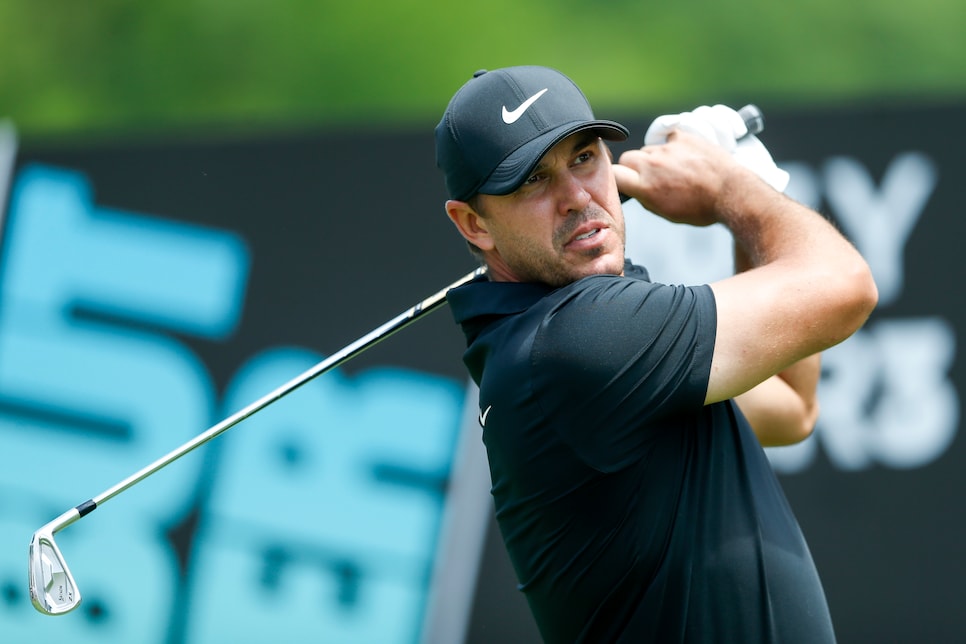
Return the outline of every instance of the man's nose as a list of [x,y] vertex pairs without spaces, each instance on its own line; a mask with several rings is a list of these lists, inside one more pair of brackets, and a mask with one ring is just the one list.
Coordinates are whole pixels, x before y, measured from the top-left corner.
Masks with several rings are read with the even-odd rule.
[[591,201],[591,196],[584,185],[582,181],[571,173],[566,171],[560,178],[558,188],[560,192],[558,212],[562,215],[566,215],[571,212],[585,209]]

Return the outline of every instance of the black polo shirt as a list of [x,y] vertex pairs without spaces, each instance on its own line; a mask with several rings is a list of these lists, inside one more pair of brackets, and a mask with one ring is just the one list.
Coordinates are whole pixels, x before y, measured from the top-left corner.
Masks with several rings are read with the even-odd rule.
[[489,461],[497,519],[511,560],[542,635],[547,642],[833,642],[834,636],[823,589],[800,529],[760,445],[738,407],[731,401],[704,406],[717,323],[712,289],[649,283],[643,270],[629,265],[625,277],[595,275],[558,289],[536,284],[473,282],[449,293],[448,301],[469,342],[463,359],[480,390],[480,420]]

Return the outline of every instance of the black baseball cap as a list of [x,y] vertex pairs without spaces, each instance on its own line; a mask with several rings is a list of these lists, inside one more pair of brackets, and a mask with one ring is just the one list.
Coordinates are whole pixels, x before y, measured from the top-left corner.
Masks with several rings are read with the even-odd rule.
[[435,130],[437,166],[444,172],[447,189],[451,198],[464,201],[477,194],[505,195],[515,191],[531,173],[541,158],[555,145],[566,137],[579,131],[594,130],[605,140],[623,141],[629,136],[628,130],[616,122],[596,119],[585,96],[572,80],[557,70],[539,66],[516,66],[489,71],[480,70],[453,96]]

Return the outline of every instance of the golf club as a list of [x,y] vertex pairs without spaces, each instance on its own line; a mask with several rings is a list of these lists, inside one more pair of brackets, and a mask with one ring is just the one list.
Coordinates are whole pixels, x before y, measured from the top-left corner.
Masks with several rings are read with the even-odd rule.
[[760,134],[764,129],[765,122],[762,111],[755,104],[749,104],[737,110],[749,132],[744,136]]
[[473,271],[335,353],[280,387],[242,409],[110,488],[64,513],[35,532],[29,544],[28,574],[30,598],[36,610],[48,615],[59,615],[71,611],[80,604],[82,596],[62,554],[54,539],[55,533],[72,524],[112,498],[219,435],[252,415],[284,397],[318,376],[341,365],[444,304],[446,293],[484,274],[486,269],[482,267]]
[[[87,515],[107,501],[231,428],[243,420],[284,397],[318,376],[341,365],[445,303],[446,293],[484,274],[486,269],[482,267],[473,271],[335,353],[273,391],[203,432],[169,453],[98,495],[70,509],[36,531],[30,540],[28,558],[28,574],[30,598],[37,611],[49,615],[59,615],[71,611],[80,604],[82,596],[61,552],[53,538],[56,533]],[[762,132],[764,122],[761,111],[755,105],[747,105],[739,110],[751,135]]]

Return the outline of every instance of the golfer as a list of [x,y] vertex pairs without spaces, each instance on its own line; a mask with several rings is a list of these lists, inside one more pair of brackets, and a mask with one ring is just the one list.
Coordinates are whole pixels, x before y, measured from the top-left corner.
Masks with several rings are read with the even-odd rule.
[[[782,194],[782,173],[734,110],[718,105],[656,120],[641,148],[623,152],[616,164],[605,142],[625,140],[629,131],[618,123],[596,119],[583,93],[565,75],[544,67],[524,66],[477,73],[453,96],[436,130],[437,162],[446,179],[446,214],[488,271],[485,276],[450,292],[447,299],[468,340],[463,361],[480,390],[480,423],[488,457],[496,515],[507,551],[543,638],[548,642],[799,642],[814,644],[836,640],[822,585],[804,537],[761,446],[793,444],[808,437],[816,423],[820,352],[850,337],[866,320],[878,300],[875,284],[863,258],[823,217]],[[734,238],[736,275],[711,284],[686,286],[651,283],[646,270],[626,259],[621,192],[670,221],[696,226],[723,224]]]

